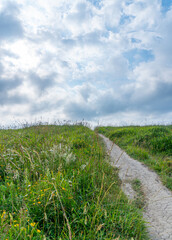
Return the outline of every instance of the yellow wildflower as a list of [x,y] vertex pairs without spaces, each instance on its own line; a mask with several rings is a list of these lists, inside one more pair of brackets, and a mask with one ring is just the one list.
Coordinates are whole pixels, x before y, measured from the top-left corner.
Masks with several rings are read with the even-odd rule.
[[32,225],[30,226],[34,227],[36,223],[34,222],[30,224]]
[[37,232],[40,233],[42,231],[38,229],[37,228]]
[[6,211],[4,210],[1,216],[1,218],[4,218],[5,220],[6,216]]

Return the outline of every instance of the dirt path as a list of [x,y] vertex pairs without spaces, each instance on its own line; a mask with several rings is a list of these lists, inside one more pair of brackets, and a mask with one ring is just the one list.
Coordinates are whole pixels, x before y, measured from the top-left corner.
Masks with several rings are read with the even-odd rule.
[[131,186],[130,181],[134,179],[140,179],[145,196],[146,204],[144,213],[144,217],[148,224],[148,229],[150,236],[151,240],[172,240],[172,193],[164,186],[163,186],[156,173],[150,170],[144,165],[136,160],[135,160],[130,157],[117,146],[113,143],[107,138],[102,135],[100,135],[106,143],[107,149],[111,157],[111,162],[112,166],[115,166],[119,168],[119,176],[122,181],[122,187],[127,196],[132,199],[136,195]]

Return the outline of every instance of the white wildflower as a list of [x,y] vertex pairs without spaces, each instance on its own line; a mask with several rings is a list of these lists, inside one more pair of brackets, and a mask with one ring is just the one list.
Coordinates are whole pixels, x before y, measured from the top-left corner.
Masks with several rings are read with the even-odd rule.
[[88,165],[88,161],[86,164],[81,165],[80,169],[81,167],[81,170],[86,169],[84,168]]

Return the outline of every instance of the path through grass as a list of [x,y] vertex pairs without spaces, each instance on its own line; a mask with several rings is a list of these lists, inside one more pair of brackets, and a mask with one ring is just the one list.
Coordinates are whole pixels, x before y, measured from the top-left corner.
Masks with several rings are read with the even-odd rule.
[[148,166],[157,172],[161,178],[162,182],[172,191],[172,126],[145,126],[143,127],[100,127],[95,130],[102,134],[103,134],[118,145],[128,153],[132,157],[143,162]]

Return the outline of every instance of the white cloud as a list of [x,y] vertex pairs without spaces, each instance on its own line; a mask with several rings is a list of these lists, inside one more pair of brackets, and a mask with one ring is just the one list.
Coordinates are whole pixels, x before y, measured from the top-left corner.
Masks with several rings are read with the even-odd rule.
[[[51,114],[55,116],[58,112],[58,118],[69,118],[73,119],[82,118],[93,120],[97,118],[112,119],[113,117],[121,119],[141,118],[146,115],[153,119],[165,113],[168,119],[172,110],[170,104],[172,93],[172,65],[172,34],[170,30],[172,25],[172,9],[163,14],[159,0],[150,1],[146,0],[133,1],[123,0],[102,0],[97,8],[88,0],[41,1],[29,1],[16,0],[13,4],[9,1],[2,0],[0,4],[0,10],[3,14],[4,9],[8,9],[7,13],[10,17],[9,26],[15,25],[18,30],[18,34],[14,36],[14,32],[4,31],[3,39],[0,49],[0,84],[3,94],[0,98],[0,109],[8,119],[10,115],[18,116],[22,114],[27,117],[43,115],[47,116]],[[133,59],[140,61],[133,61],[124,54],[131,51]],[[146,53],[151,52],[154,56],[149,59]],[[23,111],[19,111],[20,101]],[[13,41],[9,41],[10,33]]]

